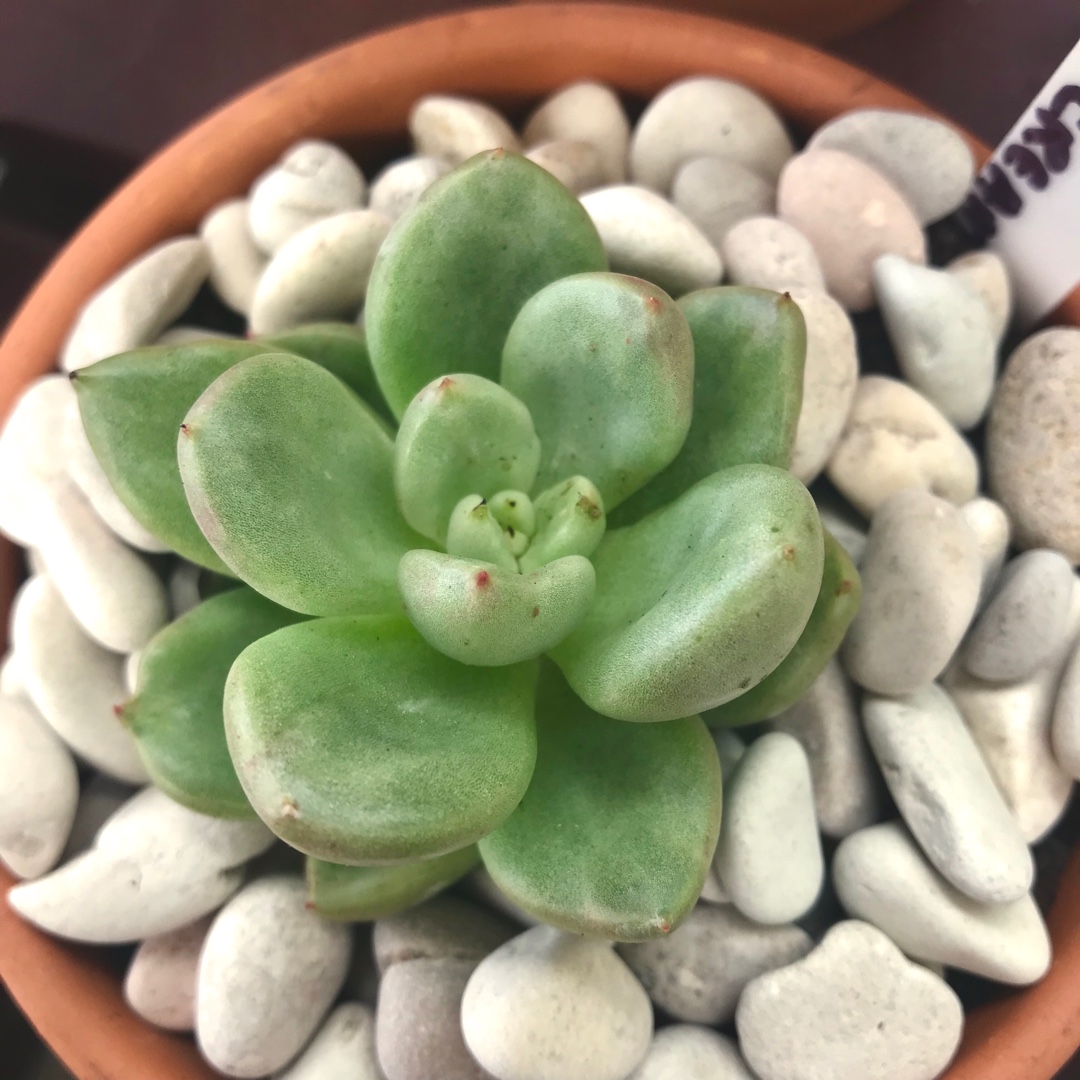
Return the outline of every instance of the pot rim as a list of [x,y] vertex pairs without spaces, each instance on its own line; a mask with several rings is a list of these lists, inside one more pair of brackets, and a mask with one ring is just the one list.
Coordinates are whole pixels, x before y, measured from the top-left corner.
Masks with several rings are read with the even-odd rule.
[[[786,118],[807,129],[853,107],[884,107],[940,115],[910,95],[843,61],[780,36],[707,16],[622,4],[528,3],[471,10],[417,21],[354,40],[263,81],[189,128],[143,165],[70,240],[23,303],[0,343],[0,420],[29,381],[53,367],[68,330],[86,298],[144,250],[168,237],[192,231],[211,206],[242,191],[294,141],[302,137],[361,138],[378,145],[401,135],[411,102],[428,91],[472,95],[504,105],[524,105],[575,79],[598,78],[625,93],[648,97],[679,77],[709,73],[747,83],[773,102]],[[125,1006],[119,979],[100,951],[51,939],[20,920],[6,904],[0,904],[0,979],[52,1049],[81,1080],[208,1080],[212,1075],[190,1040],[151,1028]],[[1080,1043],[1080,917],[1080,852],[1073,852],[1048,919],[1054,943],[1055,963],[1041,984],[968,1014],[962,1048],[944,1080],[1048,1080]],[[18,573],[18,550],[5,540],[0,545],[0,612],[8,612]],[[1075,294],[1056,313],[1061,320],[1080,325],[1080,298]],[[989,154],[987,146],[964,133],[980,164]],[[5,894],[14,880],[0,868],[0,890]]]

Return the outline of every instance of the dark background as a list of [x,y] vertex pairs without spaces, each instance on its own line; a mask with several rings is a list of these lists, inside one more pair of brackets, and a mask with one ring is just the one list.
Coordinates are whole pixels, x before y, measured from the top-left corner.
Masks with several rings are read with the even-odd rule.
[[[484,0],[465,4],[444,0],[105,0],[0,0],[0,328],[50,257],[88,211],[139,162],[197,118],[239,90],[281,68],[355,36],[407,20],[466,6],[484,6]],[[915,0],[906,9],[871,28],[830,43],[828,49],[921,97],[992,145],[1000,140],[1080,35],[1080,0]],[[13,1080],[61,1076],[42,1064],[39,1051],[0,992],[0,1070]],[[1074,1063],[1061,1077],[1080,1080],[1080,1064]]]

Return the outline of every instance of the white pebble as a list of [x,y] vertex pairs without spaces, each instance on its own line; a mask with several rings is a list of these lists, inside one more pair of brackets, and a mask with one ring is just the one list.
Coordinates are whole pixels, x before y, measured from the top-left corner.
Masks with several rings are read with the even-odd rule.
[[882,804],[881,783],[861,726],[854,688],[834,657],[828,664],[799,702],[771,723],[772,728],[796,737],[805,749],[809,761],[818,826],[826,836],[839,839],[878,820]]
[[200,235],[206,245],[210,261],[209,281],[216,293],[226,305],[245,316],[249,314],[258,281],[265,269],[267,258],[255,242],[250,229],[250,209],[248,200],[238,198],[221,203],[208,213],[200,225]]
[[1080,648],[1075,648],[1065,668],[1053,709],[1051,734],[1053,754],[1060,767],[1072,778],[1080,778]]
[[989,498],[978,497],[960,506],[964,519],[975,535],[978,542],[983,564],[982,581],[980,592],[980,608],[984,605],[996,584],[1008,550],[1011,534],[1011,526],[1007,515],[1000,505]]
[[630,174],[634,182],[662,191],[668,191],[679,165],[692,158],[706,156],[730,158],[759,172],[767,179],[775,180],[784,164],[792,155],[793,147],[783,122],[771,104],[748,88],[737,83],[713,77],[693,77],[671,84],[652,100],[634,130],[630,150]]
[[99,773],[85,780],[81,788],[75,818],[60,862],[66,862],[91,848],[98,833],[110,817],[136,793],[132,786],[118,781],[103,773]]
[[996,342],[1001,342],[1011,318],[1013,303],[1012,288],[1005,263],[997,253],[989,250],[979,250],[958,257],[947,265],[946,270],[971,288],[981,297],[989,312],[992,331]]
[[52,728],[77,754],[108,774],[131,783],[142,783],[149,779],[132,736],[115,715],[114,709],[128,698],[123,678],[124,659],[90,640],[72,616],[50,580],[39,575],[25,583],[13,607],[13,639],[22,661],[27,691],[33,703]]
[[66,371],[73,371],[114,355],[152,343],[188,306],[209,274],[210,262],[206,244],[198,237],[183,237],[159,244],[132,263],[91,297],[80,313],[63,349],[60,366]]
[[272,255],[291,237],[326,217],[361,208],[366,194],[366,183],[362,173],[349,156],[337,146],[321,140],[306,140],[292,146],[278,162],[263,174],[252,187],[248,201],[248,220],[251,239],[265,254]]
[[641,1062],[647,1053],[653,1030],[652,1008],[647,995],[624,962],[604,942],[569,935],[547,926],[537,926],[502,946],[480,963],[467,984],[460,1012],[466,1045],[478,1063],[500,1080],[624,1080]]
[[496,111],[484,103],[470,99],[438,95],[429,95],[420,99],[412,108],[408,124],[417,154],[442,158],[455,166],[481,152],[498,148],[515,152],[520,151],[520,141],[506,120]]
[[692,290],[717,284],[723,275],[720,255],[710,242],[686,216],[658,194],[643,187],[623,185],[599,189],[583,196],[581,202],[598,230],[613,271],[643,277],[675,296]]
[[200,587],[202,568],[184,560],[180,560],[169,575],[168,590],[172,617],[176,620],[202,602]]
[[0,859],[17,878],[34,878],[50,870],[58,861],[67,841],[76,812],[79,788],[76,767],[69,750],[28,702],[0,695]]
[[792,284],[785,287],[804,315],[807,340],[803,382],[803,396],[790,467],[791,472],[806,485],[813,481],[824,468],[839,441],[855,399],[859,375],[859,362],[854,328],[844,309],[822,289]]
[[875,513],[860,569],[863,587],[862,604],[849,629],[841,652],[845,670],[858,684],[875,693],[892,696],[909,694],[938,677],[954,654],[970,624],[979,595],[982,564],[977,542],[956,506],[918,489],[907,489],[892,496]]
[[678,168],[672,187],[672,201],[720,251],[731,229],[745,219],[774,212],[776,203],[775,185],[755,171],[730,158],[702,157],[688,160]]
[[751,920],[770,925],[788,923],[808,913],[820,892],[824,871],[823,856],[815,818],[810,768],[805,751],[796,738],[778,731],[762,736],[747,749],[724,793],[724,812],[715,862],[718,878],[737,908]]
[[340,1005],[330,1014],[309,1045],[293,1064],[275,1076],[275,1080],[384,1080],[376,1058],[374,1017],[370,1009],[361,1003],[349,1002]]
[[1030,676],[1060,650],[1067,632],[1074,578],[1070,563],[1058,552],[1036,549],[1022,553],[1005,566],[994,594],[968,636],[964,650],[964,664],[972,675],[991,682],[1013,682]]
[[958,1048],[964,1023],[960,1000],[948,985],[924,967],[909,962],[887,937],[869,924],[853,920],[836,924],[810,955],[792,966],[762,975],[748,986],[738,1006],[736,1025],[743,1054],[760,1080],[931,1080],[940,1075]]
[[148,938],[139,945],[128,968],[123,987],[126,1003],[143,1019],[156,1026],[170,1031],[189,1032],[194,1030],[197,974],[200,953],[211,924],[211,917],[205,917],[197,922],[170,932]]
[[207,817],[181,807],[155,788],[145,788],[120,808],[98,832],[93,848],[40,879],[17,886],[9,893],[8,902],[22,917],[51,934],[87,943],[114,944],[140,940],[183,927],[216,909],[243,884],[243,865],[269,847],[275,838],[260,823],[229,821]]
[[236,340],[238,336],[215,329],[188,324],[177,323],[166,330],[154,341],[154,346],[171,346],[216,340]]
[[884,255],[873,266],[875,293],[900,367],[906,379],[963,431],[976,425],[986,412],[993,389],[996,363],[996,343],[986,305],[974,290],[949,272],[907,262],[899,255]]
[[833,876],[839,898],[849,914],[876,926],[913,959],[946,965],[1012,985],[1027,985],[1040,979],[1049,967],[1051,947],[1048,934],[1037,905],[1027,893],[1008,903],[980,904],[950,885],[927,862],[907,830],[897,821],[857,832],[841,843],[833,862]]
[[654,1037],[645,1060],[627,1080],[754,1080],[733,1041],[708,1028],[694,1025],[679,1024],[670,1026],[658,1032]]
[[29,700],[26,690],[21,661],[13,650],[7,653],[0,664],[0,696],[11,698]]
[[278,249],[260,280],[251,309],[250,330],[255,335],[272,334],[304,323],[330,319],[353,319],[361,307],[374,260],[392,224],[390,219],[375,211],[357,210],[322,219],[295,234]]
[[860,378],[847,422],[826,469],[830,480],[859,512],[868,517],[895,492],[910,488],[926,490],[957,505],[971,501],[978,491],[979,463],[971,447],[930,401],[906,384],[886,377],[873,375]]
[[1018,900],[1031,889],[1035,867],[1020,827],[1004,799],[978,747],[951,699],[940,687],[930,683],[904,698],[894,699],[866,696],[862,707],[866,733],[899,811],[930,862],[955,888],[982,904],[999,904]]
[[350,930],[346,925],[325,920],[306,907],[306,886],[301,878],[271,876],[248,884],[218,914],[207,937],[199,965],[196,999],[196,1039],[205,1057],[216,1069],[231,1077],[255,1078],[280,1069],[294,1059],[319,1027],[344,981],[351,954]]
[[774,290],[782,292],[796,287],[824,291],[824,277],[811,243],[793,225],[771,216],[756,216],[743,219],[728,230],[720,247],[728,278],[733,284]]
[[865,548],[867,537],[867,527],[865,521],[849,506],[839,498],[826,493],[819,493],[815,498],[819,514],[823,525],[843,547],[856,566],[860,564]]
[[391,163],[372,182],[369,204],[370,209],[382,214],[393,221],[412,209],[428,187],[450,170],[450,164],[440,158],[414,155]]
[[541,103],[527,121],[522,135],[527,148],[556,139],[568,139],[588,142],[595,146],[601,157],[605,184],[619,184],[626,180],[630,129],[626,115],[615,92],[607,86],[596,82],[578,82],[565,87]]
[[553,175],[569,190],[576,194],[601,186],[605,183],[605,172],[599,152],[592,143],[578,140],[561,139],[537,144],[527,152],[526,157]]
[[727,1024],[734,1015],[739,996],[749,981],[766,971],[792,963],[808,953],[814,944],[808,934],[796,926],[763,926],[748,919],[731,906],[698,905],[682,923],[666,937],[640,943],[619,945],[619,952],[643,984],[656,1005],[677,1020],[712,1025]]

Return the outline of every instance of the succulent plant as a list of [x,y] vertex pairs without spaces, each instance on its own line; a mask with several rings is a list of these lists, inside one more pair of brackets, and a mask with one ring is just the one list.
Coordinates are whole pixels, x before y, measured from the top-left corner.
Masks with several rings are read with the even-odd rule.
[[332,918],[370,918],[420,900],[483,862],[497,885],[520,906],[557,926],[631,941],[667,933],[695,904],[716,843],[721,815],[721,769],[706,723],[743,723],[775,715],[799,697],[833,653],[858,603],[858,576],[843,550],[823,532],[812,497],[787,470],[800,404],[806,329],[792,299],[754,288],[711,288],[674,300],[649,282],[608,272],[598,235],[578,201],[540,167],[498,150],[476,156],[435,184],[386,239],[369,282],[364,328],[321,325],[258,341],[216,341],[142,350],[108,359],[73,375],[88,436],[116,491],[139,521],[185,558],[239,580],[162,631],[143,655],[136,694],[122,709],[152,776],[172,797],[206,814],[261,817],[278,836],[308,856],[312,904]]

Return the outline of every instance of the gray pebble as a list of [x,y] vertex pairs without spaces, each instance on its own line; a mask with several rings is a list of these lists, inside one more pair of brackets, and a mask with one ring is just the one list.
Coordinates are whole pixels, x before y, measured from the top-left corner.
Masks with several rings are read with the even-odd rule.
[[679,1021],[721,1026],[732,1019],[740,994],[751,979],[769,970],[789,964],[807,954],[814,945],[807,933],[795,926],[763,926],[748,919],[731,906],[697,905],[684,922],[666,937],[636,944],[619,945],[620,953],[643,984],[656,1005]]
[[978,542],[983,564],[982,581],[980,592],[980,610],[992,593],[1004,563],[1011,536],[1011,526],[1008,518],[1001,506],[993,500],[980,496],[962,505],[960,509],[965,520],[974,533]]
[[815,500],[822,523],[845,550],[856,566],[860,565],[867,539],[868,527],[864,519],[844,501],[830,492],[820,492],[815,495]]
[[754,1080],[736,1046],[732,1040],[708,1028],[685,1024],[676,1024],[663,1029],[654,1036],[645,1060],[627,1080]]
[[824,291],[824,278],[812,245],[795,227],[773,216],[743,217],[723,234],[720,248],[728,278],[733,284],[774,290],[782,292],[796,287]]
[[700,157],[687,160],[676,173],[672,188],[672,202],[693,221],[714,246],[721,249],[731,228],[745,219],[774,212],[776,202],[775,185],[754,170],[730,158]]
[[896,493],[875,512],[861,567],[863,594],[861,607],[850,627],[841,652],[846,672],[859,684],[874,693],[891,696],[909,694],[941,675],[969,627],[979,595],[982,565],[977,542],[956,506],[925,492],[913,489]]
[[123,987],[126,1002],[137,1014],[150,1023],[167,1030],[182,1032],[194,1031],[195,1024],[195,1001],[199,959],[212,919],[207,917],[195,923],[167,933],[148,938],[139,945],[128,968]]
[[329,1016],[300,1057],[290,1066],[275,1076],[275,1080],[384,1080],[376,1056],[374,1015],[367,1006],[353,1001],[338,1006]]
[[369,205],[371,210],[381,213],[391,220],[395,220],[414,207],[427,188],[451,169],[450,164],[440,158],[414,155],[389,164],[372,182]]
[[100,772],[83,780],[75,817],[61,861],[66,862],[90,848],[102,826],[135,792],[130,785],[122,783]]

